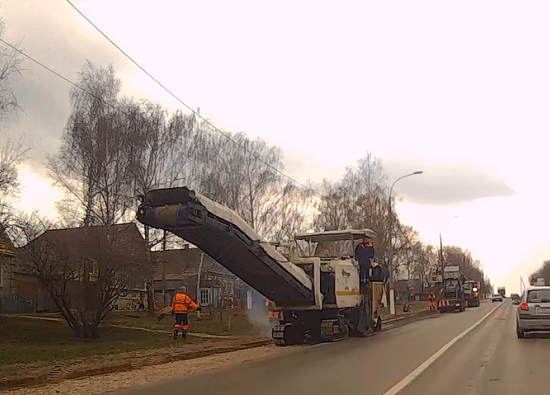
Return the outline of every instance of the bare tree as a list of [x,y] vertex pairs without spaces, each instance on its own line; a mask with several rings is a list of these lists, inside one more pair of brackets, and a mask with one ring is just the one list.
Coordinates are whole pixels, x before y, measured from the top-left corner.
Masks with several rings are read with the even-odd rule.
[[[112,66],[105,68],[99,68],[89,61],[79,73],[79,86],[84,89],[74,88],[71,94],[72,112],[63,136],[61,149],[58,155],[49,158],[48,163],[49,174],[54,180],[83,211],[82,223],[87,226],[95,224],[113,224],[123,219],[134,204],[132,174],[131,166],[136,149],[132,142],[127,121],[120,108],[119,97],[121,82]],[[63,202],[59,210],[63,213]]]
[[[192,184],[193,166],[198,151],[195,146],[198,141],[196,119],[194,114],[187,116],[178,111],[169,118],[166,110],[160,106],[146,101],[138,105],[130,101],[125,104],[129,118],[129,124],[132,131],[133,144],[136,148],[135,154],[132,158],[131,168],[136,194],[143,197],[151,189],[173,187],[181,183]],[[144,226],[145,241],[152,249],[160,242],[166,245],[166,232],[151,231],[150,227]],[[149,315],[155,314],[153,282],[152,276],[147,283]],[[154,273],[154,266],[150,272]]]
[[305,232],[311,229],[314,224],[315,216],[315,211],[319,205],[317,196],[312,189],[306,189],[296,185],[292,182],[287,182],[279,193],[274,194],[275,198],[273,199],[270,216],[270,227],[266,226],[265,237],[275,241],[288,241],[293,239],[294,235]]
[[28,150],[22,138],[16,141],[8,139],[0,149],[0,233],[12,223],[15,217],[15,211],[13,207],[13,202],[19,198],[20,191],[20,187],[18,175],[18,167],[27,156]]
[[24,246],[41,235],[47,230],[56,228],[58,224],[46,217],[41,215],[36,209],[35,211],[28,213],[23,212],[17,213],[10,228],[10,236],[16,246],[20,247]]
[[[3,44],[0,47],[0,118],[9,113],[17,109],[19,106],[16,96],[11,88],[11,84],[14,79],[21,76],[23,59],[17,50],[20,46],[20,44],[14,45],[14,49]],[[4,20],[0,17],[0,37],[4,37],[6,29]]]
[[115,301],[143,283],[148,273],[149,267],[147,249],[135,225],[131,224],[113,226],[87,227],[78,229],[58,230],[44,233],[21,250],[21,266],[27,273],[36,277],[46,288],[59,311],[63,316],[77,337],[90,338],[98,338],[98,325],[112,308]]
[[279,173],[282,169],[281,150],[269,145],[261,139],[252,140],[242,133],[238,133],[229,139],[218,134],[211,134],[206,144],[207,151],[215,155],[204,155],[206,174],[199,182],[201,191],[210,198],[235,210],[249,224],[265,237],[271,237],[277,233],[277,229],[273,229],[273,224],[281,221],[281,205],[284,201],[288,202],[289,196],[294,190],[284,181]]

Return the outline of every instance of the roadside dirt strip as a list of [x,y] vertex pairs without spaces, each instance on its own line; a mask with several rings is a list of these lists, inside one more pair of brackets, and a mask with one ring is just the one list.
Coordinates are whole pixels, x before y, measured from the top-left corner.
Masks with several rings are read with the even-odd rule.
[[[276,347],[271,344],[271,340],[246,337],[241,339],[216,340],[208,344],[189,344],[184,347],[130,352],[118,355],[95,357],[47,367],[27,364],[17,369],[17,374],[4,375],[0,379],[0,390],[12,395],[41,395],[54,394],[58,395],[69,394],[85,391],[87,395],[101,394],[134,386],[170,378],[223,367],[233,364],[279,354],[294,352],[306,346]],[[391,330],[424,319],[437,317],[436,312],[422,311],[413,315],[386,320],[382,331]]]

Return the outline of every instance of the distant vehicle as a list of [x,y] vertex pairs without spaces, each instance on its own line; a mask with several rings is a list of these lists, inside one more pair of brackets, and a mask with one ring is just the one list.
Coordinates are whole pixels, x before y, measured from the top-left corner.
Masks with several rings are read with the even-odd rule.
[[514,293],[510,295],[511,299],[512,299],[512,303],[515,305],[519,305],[520,304],[520,300],[521,298],[519,294]]
[[498,294],[493,294],[492,299],[492,303],[497,302],[503,302],[504,298],[503,299],[502,295],[497,293]]
[[499,294],[504,298],[506,297],[506,291],[504,286],[500,287],[498,287],[497,292]]
[[480,307],[480,284],[478,281],[468,280],[463,283],[464,292],[467,302],[467,307]]
[[438,309],[440,313],[454,311],[463,312],[466,308],[467,302],[462,283],[460,279],[461,275],[459,266],[447,266],[444,268],[443,279],[440,290],[438,294]]
[[516,319],[517,327],[516,329],[518,338],[524,338],[526,334],[533,332],[550,332],[550,286],[534,286],[526,289],[520,299],[520,304],[517,309]]

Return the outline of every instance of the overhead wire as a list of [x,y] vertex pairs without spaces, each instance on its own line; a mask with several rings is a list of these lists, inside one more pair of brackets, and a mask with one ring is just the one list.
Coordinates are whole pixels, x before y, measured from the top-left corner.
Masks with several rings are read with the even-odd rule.
[[[291,177],[279,169],[268,163],[264,159],[248,150],[247,147],[238,142],[228,134],[221,130],[210,121],[182,100],[143,67],[138,62],[116,43],[105,33],[85,14],[69,0],[65,0],[69,5],[101,35],[122,54],[146,75],[170,95],[204,122],[213,128],[217,132],[229,140],[267,166],[285,178],[299,186],[323,199],[327,197],[312,188],[302,183]],[[359,172],[354,166],[350,166],[354,171]],[[403,231],[399,225],[400,232],[404,235]]]
[[[300,182],[288,175],[276,167],[270,164],[258,155],[253,153],[245,146],[234,139],[227,133],[221,130],[209,120],[202,115],[187,104],[153,76],[121,48],[84,14],[69,0],[65,0],[69,5],[90,24],[107,40],[128,59],[163,89],[189,110],[196,116],[225,138],[248,153],[283,177],[319,197],[325,199],[327,196]],[[96,95],[53,69],[0,37],[0,42],[7,46],[34,63],[76,88],[103,102],[109,106],[114,107],[113,103],[109,103],[102,98]],[[404,235],[403,231],[399,223],[399,230]],[[357,171],[356,167],[350,166],[353,170]]]
[[207,124],[224,137],[229,140],[259,161],[283,177],[296,184],[302,187],[307,191],[310,191],[322,198],[325,197],[313,189],[291,177],[281,170],[265,161],[261,156],[253,153],[245,146],[233,138],[227,133],[221,130],[210,121],[182,100],[144,68],[106,34],[89,18],[77,7],[69,0],[65,1],[100,34],[121,53],[137,67],[171,96],[189,110],[193,112],[200,119]]

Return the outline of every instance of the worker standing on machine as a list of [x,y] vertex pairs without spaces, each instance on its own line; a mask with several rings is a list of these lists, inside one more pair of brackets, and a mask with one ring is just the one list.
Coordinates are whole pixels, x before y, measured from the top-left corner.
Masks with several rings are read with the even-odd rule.
[[375,255],[375,251],[373,246],[371,242],[367,238],[363,238],[361,243],[358,244],[355,250],[355,258],[359,265],[360,282],[362,285],[366,284],[368,277],[369,270],[371,266],[371,261]]
[[376,254],[372,243],[365,237],[357,246],[354,251],[356,260],[357,260],[359,268],[360,286],[360,291],[363,297],[364,302],[367,308],[366,321],[367,321],[365,334],[376,327],[376,322],[373,321],[374,308],[373,303],[373,291],[370,285],[370,270],[372,267],[372,260]]
[[187,290],[185,286],[181,286],[178,291],[174,296],[172,304],[172,311],[175,316],[174,333],[174,340],[176,340],[180,329],[182,333],[182,338],[186,338],[189,325],[188,314],[190,310],[196,309],[199,311],[201,310],[199,306],[186,294],[186,290]]

